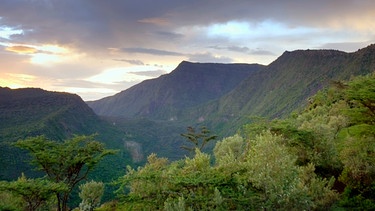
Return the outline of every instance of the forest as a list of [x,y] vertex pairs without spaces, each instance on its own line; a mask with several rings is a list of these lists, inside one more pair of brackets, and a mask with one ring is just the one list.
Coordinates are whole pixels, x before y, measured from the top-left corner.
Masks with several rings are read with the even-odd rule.
[[[126,173],[112,182],[104,183],[99,178],[89,181],[88,176],[103,158],[116,153],[95,140],[95,136],[76,136],[60,144],[42,136],[32,137],[15,142],[15,146],[29,152],[31,161],[43,174],[38,178],[29,178],[22,174],[16,181],[0,181],[0,210],[7,210],[171,210],[341,210],[346,209],[369,210],[375,209],[375,73],[365,76],[358,76],[349,81],[333,81],[330,87],[320,91],[308,100],[308,104],[293,113],[286,118],[269,120],[261,117],[251,117],[251,122],[240,127],[236,134],[215,142],[216,137],[206,128],[197,129],[189,128],[187,134],[182,134],[187,140],[180,145],[191,153],[184,158],[174,161],[152,154],[148,156],[147,163],[139,167],[127,166]],[[109,186],[113,189],[114,199],[102,202],[103,189]],[[73,191],[79,191],[80,204],[72,206],[70,196]],[[208,142],[213,143],[213,149],[205,148]]]

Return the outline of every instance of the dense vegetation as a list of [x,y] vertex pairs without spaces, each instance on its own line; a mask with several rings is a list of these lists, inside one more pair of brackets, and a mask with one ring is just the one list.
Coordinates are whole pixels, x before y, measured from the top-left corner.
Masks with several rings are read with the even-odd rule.
[[241,210],[264,209],[299,210],[344,208],[371,209],[375,208],[375,106],[375,73],[369,76],[359,77],[349,83],[335,82],[330,88],[320,92],[310,99],[310,103],[304,111],[282,120],[269,121],[261,119],[256,123],[245,125],[238,134],[224,139],[216,144],[212,155],[203,153],[197,148],[194,156],[172,162],[165,158],[159,158],[155,154],[151,154],[146,165],[137,169],[129,168],[127,174],[117,181],[121,186],[118,191],[121,202],[117,209],[150,210],[160,209],[169,210]]
[[[284,210],[355,209],[374,209],[375,147],[375,74],[353,78],[350,82],[342,82],[352,76],[367,74],[375,69],[375,44],[366,48],[350,54],[336,51],[305,51],[287,52],[264,70],[255,71],[237,87],[230,91],[219,90],[220,99],[209,101],[212,93],[205,92],[194,102],[197,107],[183,103],[195,97],[202,82],[198,75],[188,75],[198,90],[190,92],[188,97],[178,95],[186,92],[181,88],[169,93],[166,103],[174,102],[188,106],[173,114],[180,114],[177,119],[159,119],[116,117],[98,117],[78,96],[65,93],[55,93],[37,89],[26,89],[12,90],[0,87],[0,180],[8,180],[0,182],[0,209],[11,210],[28,210],[58,208],[58,195],[69,198],[65,206],[76,207],[82,210],[153,210],[157,209],[172,210],[228,210],[279,209]],[[43,169],[34,171],[22,162],[33,159],[23,150],[17,149],[14,143],[18,140],[41,140],[46,143],[34,146],[50,147],[52,151],[68,153],[63,146],[77,134],[87,135],[99,132],[96,139],[110,148],[120,149],[116,155],[107,156],[95,165],[90,174],[83,177],[88,183],[81,181],[73,187],[44,176]],[[216,135],[230,134],[226,139],[209,134],[208,128]],[[331,86],[310,97],[330,81]],[[60,169],[63,174],[66,169],[61,162],[56,169]],[[166,112],[156,109],[153,118]],[[209,84],[209,70],[202,80]],[[175,85],[184,78],[173,76],[177,81],[171,80]],[[298,111],[289,115],[291,110],[303,104]],[[55,155],[53,163],[58,164],[59,159]],[[46,140],[57,140],[52,145]],[[201,66],[210,68],[216,64],[206,65]],[[263,117],[253,117],[256,113]],[[99,208],[101,202],[107,202]]]
[[[87,135],[98,133],[97,139],[109,148],[115,148],[124,151],[123,144],[123,132],[102,120],[86,105],[78,95],[58,92],[52,92],[40,89],[34,88],[12,89],[0,87],[0,180],[13,180],[18,178],[23,171],[28,177],[40,176],[40,173],[32,171],[32,167],[25,161],[29,159],[25,152],[14,146],[13,143],[19,140],[42,135],[49,139],[62,142],[63,140],[71,138],[76,134]],[[108,171],[107,175],[99,172],[95,175],[106,176],[110,181],[112,175],[122,173],[123,166],[119,166],[115,171],[114,167],[109,168],[108,165],[102,165],[103,171]],[[128,153],[120,153],[116,156],[104,159],[109,163],[126,161],[128,164],[132,161]]]
[[[114,151],[105,149],[103,144],[95,140],[93,136],[76,136],[63,142],[58,142],[49,140],[42,136],[35,137],[17,141],[15,145],[23,149],[28,150],[32,157],[30,161],[39,170],[43,171],[46,175],[42,178],[34,179],[27,179],[23,174],[17,181],[9,182],[2,181],[0,184],[0,190],[8,191],[16,195],[21,196],[25,204],[24,207],[25,210],[37,210],[40,206],[45,205],[52,195],[55,195],[56,203],[53,207],[58,210],[68,210],[68,200],[74,188],[82,181],[87,179],[88,175],[99,162],[106,156],[114,153]],[[3,205],[0,204],[0,209],[10,209],[4,207],[9,202],[3,199]]]

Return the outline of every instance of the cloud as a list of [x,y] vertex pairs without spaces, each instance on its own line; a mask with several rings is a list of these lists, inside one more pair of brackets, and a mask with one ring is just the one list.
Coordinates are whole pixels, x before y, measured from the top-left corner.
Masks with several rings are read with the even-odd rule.
[[169,23],[170,22],[166,19],[162,18],[146,18],[144,19],[139,20],[136,22],[143,23],[151,24],[160,25],[168,25]]
[[152,71],[145,71],[129,72],[129,73],[142,76],[157,77],[161,75],[166,74],[167,72],[163,70],[156,70]]
[[190,55],[188,60],[194,62],[204,62],[221,63],[230,63],[234,61],[233,59],[225,56],[218,55],[214,55],[210,53],[206,52],[208,53],[199,53]]
[[17,53],[26,54],[32,54],[37,52],[38,50],[36,48],[27,46],[23,46],[17,45],[19,46],[12,46],[6,47],[6,49],[5,50]]
[[127,53],[134,53],[147,54],[163,56],[183,56],[184,54],[176,52],[170,51],[161,50],[157,49],[147,48],[142,48],[138,47],[140,48],[122,48],[123,51]]
[[163,39],[171,40],[171,39],[173,40],[180,39],[184,37],[184,35],[180,33],[171,32],[167,31],[156,31],[154,34]]
[[215,49],[218,50],[226,50],[236,52],[245,53],[247,53],[251,50],[247,47],[233,46],[225,46],[227,47],[219,46],[210,46],[209,48]]
[[271,56],[275,56],[276,54],[270,51],[259,49],[254,49],[256,50],[251,50],[250,53],[252,55],[262,55]]
[[18,35],[23,33],[23,30],[19,29],[17,29],[9,27],[0,26],[0,38],[8,40],[13,36]]
[[[275,0],[247,0],[225,1],[180,0],[168,1],[142,0],[81,1],[73,0],[55,1],[47,0],[2,0],[0,10],[0,63],[1,61],[0,74],[8,77],[5,73],[29,75],[42,82],[34,83],[35,86],[44,86],[45,79],[50,84],[62,80],[61,84],[77,88],[92,88],[91,97],[97,88],[81,81],[96,76],[110,69],[128,67],[131,77],[139,77],[137,67],[146,65],[149,69],[140,71],[153,71],[152,77],[159,74],[158,69],[171,70],[179,64],[181,60],[187,60],[203,62],[236,62],[269,64],[285,50],[324,48],[332,48],[340,50],[351,51],[361,48],[375,41],[375,1],[371,0],[354,1],[350,0],[319,0],[315,1]],[[114,85],[119,81],[127,81],[129,78],[120,78],[108,86],[117,91],[122,87]],[[55,51],[41,46],[57,46],[68,51]],[[76,84],[69,85],[68,80],[74,80]],[[163,65],[156,68],[151,64]],[[93,83],[97,86],[103,86],[99,83]]]
[[126,62],[133,65],[145,65],[144,62],[140,61],[142,60],[137,60],[133,59],[135,60],[125,59],[112,59],[115,61],[119,61]]
[[236,52],[251,55],[270,55],[274,56],[275,55],[273,52],[265,50],[259,49],[251,49],[247,47],[233,46],[225,46],[227,47],[219,46],[210,46],[209,48],[215,49],[218,50],[224,50]]

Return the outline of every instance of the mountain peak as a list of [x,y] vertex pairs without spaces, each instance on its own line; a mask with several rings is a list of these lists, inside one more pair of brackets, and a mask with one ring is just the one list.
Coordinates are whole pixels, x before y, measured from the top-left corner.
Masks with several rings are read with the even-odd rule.
[[231,90],[252,73],[264,67],[260,65],[242,64],[226,64],[204,63],[195,63],[183,61],[170,73],[158,78],[145,81],[130,88],[112,97],[108,97],[97,101],[87,102],[94,110],[98,115],[132,117],[139,116],[158,117],[164,119],[169,119],[181,109],[198,105],[205,102],[216,99],[227,93]]

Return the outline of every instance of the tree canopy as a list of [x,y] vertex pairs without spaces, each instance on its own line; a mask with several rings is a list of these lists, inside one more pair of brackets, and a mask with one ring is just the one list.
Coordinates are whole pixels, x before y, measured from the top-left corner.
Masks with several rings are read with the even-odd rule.
[[118,192],[122,203],[121,208],[129,209],[200,210],[240,210],[247,209],[309,210],[338,208],[375,209],[375,124],[375,74],[358,77],[349,82],[336,82],[329,88],[321,91],[309,100],[309,104],[303,112],[293,114],[287,119],[263,120],[245,125],[237,134],[217,142],[213,152],[214,157],[201,151],[193,129],[183,136],[196,145],[194,157],[172,162],[165,158],[159,158],[154,154],[150,155],[146,165],[137,169],[128,168],[128,173],[119,179],[120,188]]
[[14,144],[20,148],[28,150],[31,156],[32,156],[31,163],[36,166],[38,170],[45,172],[48,179],[56,183],[63,183],[67,186],[67,190],[56,192],[59,210],[67,210],[67,204],[70,194],[75,186],[81,181],[87,178],[88,174],[103,157],[114,153],[114,151],[105,149],[104,145],[94,139],[94,135],[88,136],[83,135],[81,136],[75,136],[62,142],[49,140],[43,136],[34,137],[18,141]]

